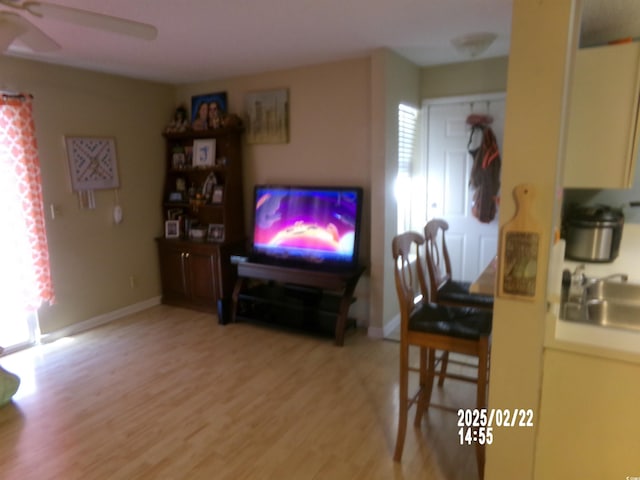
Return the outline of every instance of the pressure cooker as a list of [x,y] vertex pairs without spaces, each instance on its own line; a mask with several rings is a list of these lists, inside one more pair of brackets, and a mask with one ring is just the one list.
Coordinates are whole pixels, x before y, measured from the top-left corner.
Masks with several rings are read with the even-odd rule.
[[589,262],[611,262],[618,256],[624,223],[624,215],[621,208],[615,208],[604,205],[572,207],[566,216],[563,227],[566,244],[565,251],[565,258],[578,261]]

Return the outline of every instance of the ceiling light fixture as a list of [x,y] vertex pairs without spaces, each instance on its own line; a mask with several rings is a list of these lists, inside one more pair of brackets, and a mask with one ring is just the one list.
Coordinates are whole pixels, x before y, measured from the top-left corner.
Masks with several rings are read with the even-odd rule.
[[473,58],[485,52],[498,36],[494,33],[483,32],[481,33],[475,33],[457,37],[451,40],[452,44],[459,53],[468,57]]

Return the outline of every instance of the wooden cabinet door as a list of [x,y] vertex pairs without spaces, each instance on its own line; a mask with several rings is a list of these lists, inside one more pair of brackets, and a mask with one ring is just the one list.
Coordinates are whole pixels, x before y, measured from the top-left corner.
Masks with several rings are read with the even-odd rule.
[[169,301],[183,301],[188,299],[189,295],[189,288],[185,265],[186,258],[182,249],[176,248],[169,246],[162,246],[160,249],[160,264],[162,284],[163,299]]
[[[161,275],[163,303],[210,312],[216,312],[218,307],[218,300],[223,298],[225,282],[236,281],[228,276],[228,253],[223,254],[219,245],[213,243],[158,239],[158,247]],[[230,282],[228,289],[233,288]]]
[[207,253],[203,253],[191,250],[188,254],[188,275],[191,299],[195,303],[203,304],[215,308],[216,302],[221,296],[218,280],[219,277],[218,270],[218,257],[215,252]]

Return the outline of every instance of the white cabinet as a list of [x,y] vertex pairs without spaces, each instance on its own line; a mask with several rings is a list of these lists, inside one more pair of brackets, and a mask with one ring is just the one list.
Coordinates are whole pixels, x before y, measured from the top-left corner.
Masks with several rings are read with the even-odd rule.
[[[535,479],[624,479],[640,473],[640,436],[637,429],[640,424],[640,409],[637,402],[640,397],[640,363],[636,360],[623,361],[550,349],[546,349],[544,356],[544,371],[540,407],[535,413],[534,423],[538,431],[535,474]],[[494,434],[497,443],[499,433]]]
[[569,115],[563,185],[568,188],[630,188],[633,182],[638,140],[638,105],[640,90],[640,43],[633,43],[584,49],[576,51],[569,109]]

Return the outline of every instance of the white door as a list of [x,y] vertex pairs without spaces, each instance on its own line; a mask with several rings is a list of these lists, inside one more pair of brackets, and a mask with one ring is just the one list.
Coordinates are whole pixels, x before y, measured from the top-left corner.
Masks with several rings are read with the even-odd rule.
[[[427,118],[427,212],[428,220],[435,218],[444,218],[449,224],[447,235],[447,245],[451,258],[453,278],[473,282],[496,254],[498,246],[498,215],[489,223],[482,223],[472,215],[472,193],[468,187],[473,159],[467,150],[467,146],[471,129],[466,123],[467,116],[472,113],[490,114],[493,118],[493,122],[490,126],[494,132],[501,152],[504,123],[505,95],[501,94],[437,100],[426,102]],[[481,135],[475,134],[473,147],[478,143]]]

